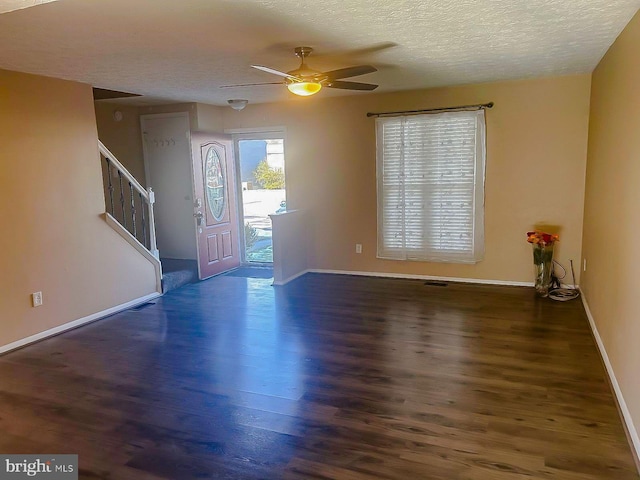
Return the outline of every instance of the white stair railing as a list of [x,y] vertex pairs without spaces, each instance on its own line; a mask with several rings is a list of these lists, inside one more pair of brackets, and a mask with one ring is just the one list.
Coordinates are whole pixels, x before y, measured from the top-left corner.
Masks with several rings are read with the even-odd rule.
[[125,167],[117,159],[106,147],[102,142],[98,141],[101,160],[105,164],[106,171],[103,167],[106,193],[106,212],[130,233],[132,237],[136,240],[156,258],[159,259],[159,252],[157,248],[153,206],[155,202],[154,192],[151,188],[145,189]]

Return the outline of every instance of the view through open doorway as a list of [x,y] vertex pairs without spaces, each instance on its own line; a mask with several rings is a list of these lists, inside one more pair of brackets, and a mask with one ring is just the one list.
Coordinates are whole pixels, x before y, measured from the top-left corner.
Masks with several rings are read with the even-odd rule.
[[239,157],[242,209],[244,229],[244,261],[248,263],[273,263],[272,231],[271,221],[269,214],[280,213],[286,210],[286,196],[284,168],[284,139],[282,135],[256,136],[244,135],[237,140],[237,149]]

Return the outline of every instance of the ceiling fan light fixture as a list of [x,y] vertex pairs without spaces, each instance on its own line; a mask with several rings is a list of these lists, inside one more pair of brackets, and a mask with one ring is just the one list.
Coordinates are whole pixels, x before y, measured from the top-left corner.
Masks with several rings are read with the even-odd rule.
[[231,99],[227,101],[231,108],[237,111],[243,110],[246,106],[248,104],[248,100],[244,99]]
[[[379,86],[375,84],[347,81],[342,80],[344,79],[376,72],[376,68],[370,65],[359,65],[323,72],[312,69],[306,65],[305,60],[314,50],[310,47],[297,47],[294,51],[301,62],[298,68],[287,73],[272,68],[260,65],[251,65],[251,67],[266,73],[284,77],[284,83],[290,92],[298,96],[310,96],[316,94],[324,87],[335,89],[363,91],[373,91]],[[237,87],[272,84],[279,82],[264,82],[247,84],[225,85],[221,87]]]
[[315,94],[319,92],[322,87],[321,83],[315,82],[301,81],[303,82],[296,82],[288,83],[287,86],[288,90],[292,93],[299,96],[310,96]]

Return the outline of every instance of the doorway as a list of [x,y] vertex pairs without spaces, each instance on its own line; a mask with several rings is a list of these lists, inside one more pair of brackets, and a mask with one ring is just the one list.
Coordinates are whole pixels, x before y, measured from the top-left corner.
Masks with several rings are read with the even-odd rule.
[[241,246],[238,230],[235,166],[232,136],[191,131],[188,112],[145,115],[141,116],[141,123],[147,184],[155,189],[156,202],[154,207],[159,251],[165,273],[175,273],[181,284],[188,283],[195,272],[201,280],[235,268],[240,264]]
[[236,184],[231,136],[201,132],[192,132],[191,137],[192,146],[194,181],[194,217],[196,221],[199,278],[204,279],[239,267],[240,259],[235,188]]
[[271,265],[273,261],[272,228],[269,215],[286,211],[285,156],[285,141],[283,132],[263,132],[259,133],[245,133],[234,136],[238,162],[239,203],[241,207],[241,234],[243,241],[243,263],[254,265]]

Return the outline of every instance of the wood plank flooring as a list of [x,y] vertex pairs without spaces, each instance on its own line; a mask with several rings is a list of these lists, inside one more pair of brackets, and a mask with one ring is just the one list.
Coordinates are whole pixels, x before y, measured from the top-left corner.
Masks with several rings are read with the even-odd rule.
[[82,479],[188,480],[193,479],[317,479],[362,480],[374,479],[495,480],[638,480],[638,474],[580,300],[564,303],[534,297],[532,289],[454,284],[444,287],[426,285],[421,281],[308,274],[284,287],[270,287],[270,280],[222,276],[170,292],[152,305],[123,313],[0,357],[0,453],[78,453]]

